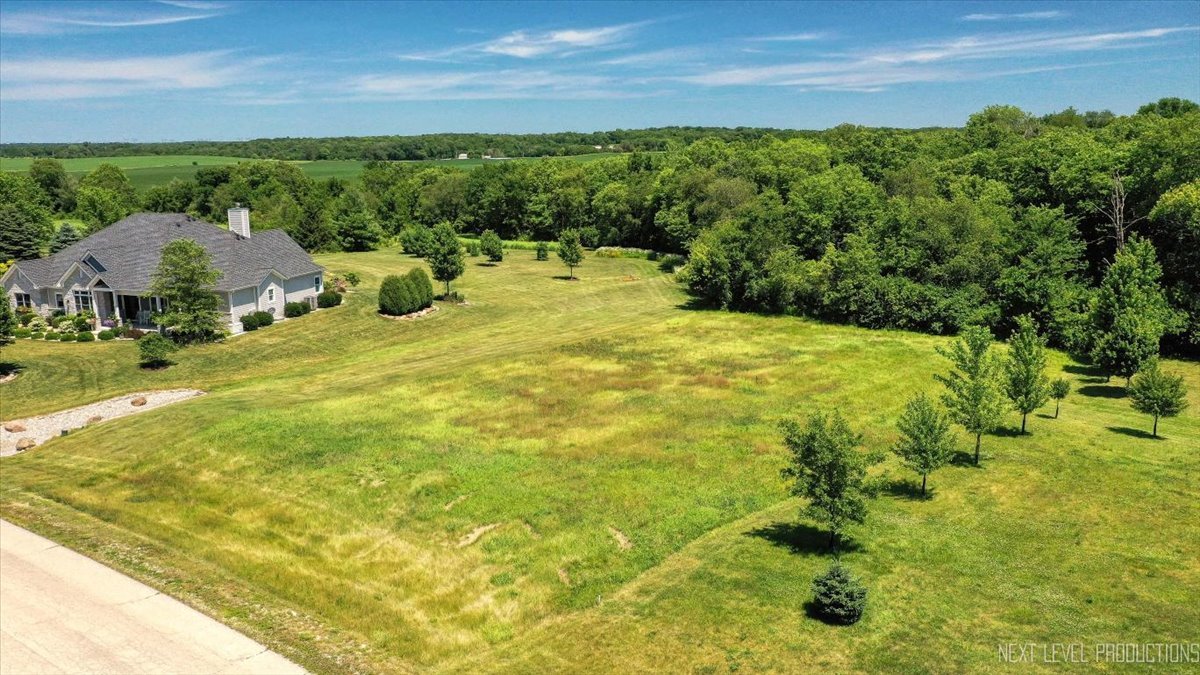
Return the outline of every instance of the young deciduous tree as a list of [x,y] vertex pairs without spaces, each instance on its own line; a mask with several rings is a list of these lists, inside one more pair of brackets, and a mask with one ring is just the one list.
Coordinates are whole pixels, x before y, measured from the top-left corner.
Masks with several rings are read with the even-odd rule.
[[1070,385],[1066,379],[1059,378],[1050,383],[1050,395],[1056,402],[1056,407],[1054,417],[1056,420],[1058,418],[1061,401],[1067,397],[1070,392]]
[[573,270],[583,262],[583,249],[581,244],[578,231],[571,229],[563,231],[560,235],[559,240],[558,255],[569,268],[569,278],[574,279],[574,275]]
[[537,261],[544,261],[548,260],[548,255],[549,249],[548,244],[544,241],[539,241],[537,244],[535,257]]
[[1130,378],[1151,358],[1158,354],[1160,339],[1177,321],[1159,285],[1161,273],[1153,245],[1148,241],[1135,236],[1129,238],[1127,245],[1117,254],[1093,300],[1090,316],[1092,327],[1092,358],[1107,374]]
[[818,411],[811,415],[803,426],[796,420],[788,420],[783,423],[784,442],[790,452],[789,465],[781,471],[784,478],[792,479],[791,494],[809,499],[808,513],[826,524],[830,531],[830,546],[835,547],[840,534],[852,523],[863,523],[868,512],[863,485],[866,475],[866,461],[856,449],[861,444],[861,437],[853,432],[843,417],[835,412],[831,420]]
[[219,314],[219,299],[213,287],[222,274],[212,267],[210,256],[204,248],[192,239],[178,239],[163,247],[160,261],[146,296],[158,296],[167,302],[167,310],[152,317],[157,323],[168,328],[173,338],[185,344],[213,340],[221,334]]
[[1049,380],[1045,373],[1046,362],[1045,339],[1038,334],[1037,327],[1030,316],[1022,316],[1017,319],[1017,329],[1009,340],[1009,355],[1004,365],[1005,375],[1005,392],[1018,412],[1022,414],[1021,432],[1025,434],[1027,415],[1047,402],[1049,395]]
[[1173,376],[1161,371],[1157,358],[1152,358],[1140,372],[1133,378],[1129,388],[1129,393],[1134,409],[1145,414],[1152,415],[1154,419],[1152,436],[1156,438],[1159,417],[1175,417],[1187,407],[1186,394],[1182,376]]
[[954,444],[949,422],[926,395],[920,394],[909,401],[898,422],[901,437],[892,450],[903,460],[904,465],[922,476],[921,495],[925,495],[928,475],[949,462],[954,452]]
[[483,255],[486,255],[491,262],[501,262],[503,259],[503,253],[502,242],[500,238],[494,231],[489,229],[484,231],[481,235],[479,242],[480,250]]
[[449,295],[451,282],[462,274],[465,268],[465,254],[462,246],[453,227],[447,221],[435,226],[433,233],[433,244],[426,259],[432,270],[434,279],[446,284],[446,294]]
[[975,451],[975,464],[979,465],[982,434],[992,431],[999,423],[1004,407],[1004,397],[999,385],[998,373],[999,367],[998,360],[990,351],[992,335],[988,328],[972,326],[964,329],[959,338],[948,348],[938,348],[938,352],[950,360],[954,366],[950,374],[936,376],[949,390],[941,397],[952,419],[976,436]]

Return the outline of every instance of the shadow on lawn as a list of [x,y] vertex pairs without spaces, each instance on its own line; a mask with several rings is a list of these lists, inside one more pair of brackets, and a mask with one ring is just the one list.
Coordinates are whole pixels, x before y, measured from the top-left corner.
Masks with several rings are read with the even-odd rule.
[[[777,522],[748,531],[744,535],[764,539],[776,546],[788,549],[791,553],[816,555],[834,552],[830,545],[829,531],[802,523]],[[853,540],[842,537],[837,541],[837,553],[853,552],[861,550],[861,546]]]
[[927,501],[932,499],[933,493],[932,487],[928,489],[925,495],[922,494],[919,480],[901,479],[892,479],[883,484],[882,489],[883,493],[894,497],[906,499],[913,501]]
[[1112,432],[1137,438],[1148,440],[1160,441],[1165,440],[1163,436],[1154,436],[1149,432],[1139,429],[1120,426],[1108,426],[1107,429]]
[[1072,374],[1085,376],[1085,381],[1092,382],[1107,382],[1106,374],[1099,368],[1095,366],[1068,364],[1063,366],[1063,371]]
[[[973,449],[971,452],[963,451],[958,451],[952,456],[949,463],[953,466],[971,468],[982,468],[982,466],[976,464]],[[981,454],[981,461],[986,458],[986,454]]]
[[1078,388],[1078,392],[1082,395],[1092,397],[1110,398],[1114,399],[1118,398],[1122,398],[1126,396],[1126,391],[1125,387],[1118,385],[1089,385]]
[[12,375],[18,374],[25,368],[21,364],[13,362],[0,362],[0,377],[6,377]]

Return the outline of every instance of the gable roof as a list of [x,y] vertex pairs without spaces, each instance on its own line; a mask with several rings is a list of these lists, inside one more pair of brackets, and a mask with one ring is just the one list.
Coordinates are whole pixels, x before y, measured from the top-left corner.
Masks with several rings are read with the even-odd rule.
[[[170,242],[185,238],[194,240],[210,254],[214,268],[223,274],[214,286],[221,292],[257,285],[273,270],[286,279],[321,272],[322,268],[314,263],[311,257],[283,231],[276,229],[256,232],[248,239],[228,230],[185,214],[138,213],[117,222],[47,258],[17,262],[16,267],[40,288],[54,287],[75,263],[89,279],[98,274],[111,289],[141,293],[148,290],[163,249]],[[89,255],[105,269],[102,273],[84,261]]]

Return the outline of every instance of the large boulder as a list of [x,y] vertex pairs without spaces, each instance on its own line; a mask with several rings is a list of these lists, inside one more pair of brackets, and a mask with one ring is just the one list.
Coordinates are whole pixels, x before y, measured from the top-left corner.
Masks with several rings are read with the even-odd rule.
[[31,438],[22,438],[17,441],[16,448],[19,451],[23,451],[31,448],[36,446],[36,441]]
[[26,427],[19,423],[15,422],[11,422],[4,425],[4,430],[13,433],[17,433],[21,432],[26,431]]
[[147,401],[146,397],[138,397],[131,400],[131,406],[138,407],[146,405]]

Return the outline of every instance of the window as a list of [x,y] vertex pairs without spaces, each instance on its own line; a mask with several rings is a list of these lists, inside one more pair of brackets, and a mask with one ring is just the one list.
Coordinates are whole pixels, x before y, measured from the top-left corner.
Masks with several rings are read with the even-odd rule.
[[55,293],[55,299],[56,307],[65,311],[65,302],[63,294],[59,293]]
[[314,289],[317,293],[321,291],[321,277],[317,275],[314,279]]
[[32,300],[30,294],[24,293],[14,293],[13,295],[17,307],[21,307],[32,308],[33,306]]
[[275,298],[275,288],[273,287],[268,288],[267,296],[268,302],[274,302]]
[[106,269],[93,255],[89,254],[84,260],[85,263],[98,273],[102,273],[107,271]]
[[92,311],[92,301],[90,293],[86,291],[74,291],[73,294],[74,303],[76,312],[88,311]]

